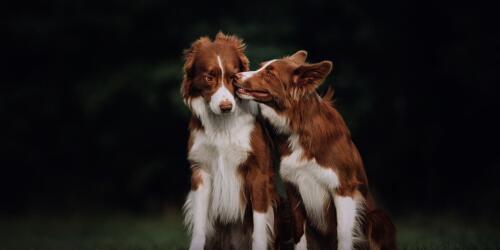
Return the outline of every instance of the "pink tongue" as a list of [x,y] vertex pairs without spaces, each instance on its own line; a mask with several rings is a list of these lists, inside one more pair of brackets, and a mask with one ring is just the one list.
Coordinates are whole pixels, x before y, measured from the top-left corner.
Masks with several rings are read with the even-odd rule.
[[261,97],[266,97],[269,95],[267,93],[259,92],[252,92],[252,94],[250,95]]

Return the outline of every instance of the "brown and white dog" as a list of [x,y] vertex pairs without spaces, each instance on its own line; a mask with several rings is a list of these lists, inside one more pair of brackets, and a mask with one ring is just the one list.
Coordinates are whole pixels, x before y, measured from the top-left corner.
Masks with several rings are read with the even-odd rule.
[[380,210],[376,209],[374,202],[368,190],[368,182],[361,157],[351,138],[349,130],[338,111],[331,105],[332,90],[326,98],[322,98],[317,94],[316,89],[331,71],[333,66],[329,60],[314,64],[305,63],[307,52],[300,51],[291,56],[264,62],[259,70],[239,73],[236,85],[238,94],[241,98],[258,101],[262,114],[276,130],[281,159],[280,174],[286,186],[295,227],[294,240],[296,249],[339,249],[343,250],[357,248],[382,249],[395,249],[395,229],[389,218]]
[[192,235],[190,249],[263,249],[274,248],[275,210],[277,199],[274,182],[270,144],[261,125],[256,119],[258,108],[256,102],[234,98],[234,84],[236,73],[248,70],[248,60],[244,53],[244,44],[239,38],[219,33],[213,41],[206,37],[199,38],[185,53],[184,76],[181,89],[183,98],[192,113],[189,125],[190,135],[188,145],[188,158],[191,164],[192,176],[192,186],[184,206],[185,222]]

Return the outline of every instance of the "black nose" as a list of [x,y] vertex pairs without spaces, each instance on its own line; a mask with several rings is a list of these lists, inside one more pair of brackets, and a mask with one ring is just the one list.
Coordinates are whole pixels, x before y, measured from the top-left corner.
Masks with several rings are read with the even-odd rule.
[[232,103],[229,101],[226,100],[222,101],[219,105],[219,107],[222,113],[226,113],[231,111],[232,107]]

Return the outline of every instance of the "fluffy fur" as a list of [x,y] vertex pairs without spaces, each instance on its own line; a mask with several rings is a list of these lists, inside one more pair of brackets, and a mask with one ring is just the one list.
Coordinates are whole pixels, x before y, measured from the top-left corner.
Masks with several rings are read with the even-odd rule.
[[[377,209],[368,190],[368,182],[359,152],[351,140],[350,133],[340,114],[330,103],[333,93],[331,88],[324,99],[316,93],[316,89],[333,69],[333,64],[328,61],[312,64],[304,62],[308,54],[304,51],[299,51],[292,56],[268,61],[259,70],[240,73],[236,85],[240,88],[236,91],[241,98],[254,100],[260,103],[262,114],[274,127],[277,133],[276,139],[281,149],[281,158],[280,173],[286,184],[294,222],[296,248],[302,248],[305,244],[310,248],[328,249],[337,248],[343,250],[351,249],[355,246],[359,248],[382,249],[394,249],[394,227],[387,216],[378,216],[384,213]],[[376,210],[378,220],[370,220],[370,213]],[[316,242],[308,242],[310,238],[321,239]],[[330,241],[331,237],[336,237],[338,242]],[[367,218],[366,223],[359,223]]]
[[205,37],[198,39],[185,54],[184,77],[181,90],[184,101],[192,113],[189,129],[188,158],[191,164],[192,176],[192,187],[184,205],[185,223],[192,237],[189,249],[265,249],[274,247],[275,213],[277,196],[273,184],[272,160],[268,141],[259,122],[255,118],[258,108],[256,103],[235,98],[233,82],[235,74],[243,70],[248,70],[248,60],[243,52],[244,46],[241,40],[234,36],[229,36],[219,33],[213,41]]

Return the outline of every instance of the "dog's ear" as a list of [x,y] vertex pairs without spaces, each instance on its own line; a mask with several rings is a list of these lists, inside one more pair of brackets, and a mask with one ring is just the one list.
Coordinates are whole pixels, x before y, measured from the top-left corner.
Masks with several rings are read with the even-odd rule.
[[202,37],[197,40],[193,42],[190,48],[184,51],[184,61],[183,72],[184,72],[182,85],[181,86],[181,93],[183,98],[187,98],[191,89],[192,78],[194,74],[195,57],[198,50],[202,45],[211,42],[208,37]]
[[293,80],[294,84],[299,87],[305,87],[314,90],[322,83],[332,70],[334,64],[330,61],[323,61],[318,63],[312,64],[304,64],[300,66],[294,71]]
[[297,64],[300,65],[304,64],[307,58],[307,51],[303,50],[300,50],[293,54],[294,55],[289,56],[289,60],[290,59]]
[[249,71],[249,61],[245,54],[246,45],[242,39],[234,35],[227,35],[219,31],[217,35],[216,34],[215,42],[224,42],[231,45],[234,49],[236,52],[239,59],[240,65],[240,70],[241,72],[245,71]]

